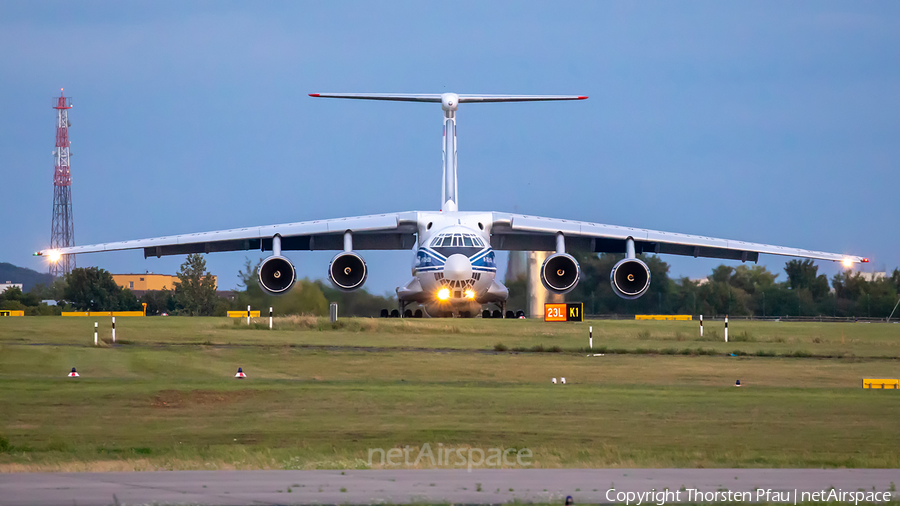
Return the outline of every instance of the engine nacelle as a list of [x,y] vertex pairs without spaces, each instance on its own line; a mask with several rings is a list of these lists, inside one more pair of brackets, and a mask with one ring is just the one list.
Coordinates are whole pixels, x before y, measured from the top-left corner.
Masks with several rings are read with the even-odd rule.
[[359,254],[351,251],[345,251],[335,256],[332,260],[328,270],[329,278],[334,285],[339,289],[345,291],[351,291],[362,287],[366,280],[367,276],[367,270],[365,262]]
[[611,285],[614,292],[620,297],[626,299],[636,299],[642,296],[649,289],[651,278],[650,270],[644,262],[635,258],[627,258],[618,262],[612,269],[610,276]]
[[541,281],[545,288],[554,293],[561,294],[567,293],[574,289],[578,282],[580,277],[580,267],[577,261],[571,255],[564,253],[555,253],[547,258],[540,269]]
[[287,292],[294,284],[296,277],[295,269],[291,262],[286,258],[282,256],[270,256],[262,261],[258,269],[258,277],[261,288],[266,292],[270,294],[277,295]]

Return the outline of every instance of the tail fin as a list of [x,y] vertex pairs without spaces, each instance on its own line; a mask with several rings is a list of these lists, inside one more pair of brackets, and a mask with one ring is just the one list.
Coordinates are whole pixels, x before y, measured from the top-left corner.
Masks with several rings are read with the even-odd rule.
[[456,123],[455,114],[459,104],[464,103],[482,103],[544,101],[583,100],[588,96],[560,95],[461,95],[452,93],[434,94],[354,94],[314,93],[310,97],[395,101],[441,103],[444,111],[443,168],[442,191],[442,211],[458,211],[456,145]]

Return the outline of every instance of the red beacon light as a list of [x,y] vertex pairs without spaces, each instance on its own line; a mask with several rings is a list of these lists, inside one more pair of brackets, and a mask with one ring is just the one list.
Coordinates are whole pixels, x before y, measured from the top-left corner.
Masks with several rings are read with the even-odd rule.
[[862,261],[862,263],[868,263],[869,261],[869,259],[868,258],[864,258],[860,261]]

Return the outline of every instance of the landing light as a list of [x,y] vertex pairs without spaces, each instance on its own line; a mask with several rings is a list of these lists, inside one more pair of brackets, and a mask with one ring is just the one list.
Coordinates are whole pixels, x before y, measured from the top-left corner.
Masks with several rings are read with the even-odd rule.
[[49,262],[53,263],[57,263],[61,258],[61,254],[57,251],[53,250],[48,253]]
[[842,262],[843,266],[846,268],[851,268],[853,264],[853,263],[852,259],[848,258],[845,258]]
[[475,297],[475,293],[473,290],[469,289],[467,289],[464,294],[466,298],[470,299],[474,299]]
[[449,299],[450,295],[450,291],[446,288],[443,288],[438,291],[437,296],[440,300],[445,300]]

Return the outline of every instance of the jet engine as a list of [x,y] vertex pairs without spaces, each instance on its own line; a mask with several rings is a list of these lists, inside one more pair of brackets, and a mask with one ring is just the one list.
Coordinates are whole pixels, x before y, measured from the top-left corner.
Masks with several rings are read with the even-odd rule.
[[549,290],[554,293],[561,294],[567,293],[575,288],[579,280],[580,274],[580,268],[578,262],[571,255],[564,253],[555,253],[547,258],[544,262],[540,271],[542,284]]
[[642,296],[646,292],[650,285],[651,276],[648,266],[640,260],[635,258],[625,258],[617,263],[612,269],[610,279],[613,291],[620,297],[626,299],[636,299]]
[[339,289],[345,291],[351,291],[362,287],[367,277],[367,270],[365,262],[359,254],[351,251],[345,251],[335,256],[330,263],[328,272],[331,282]]
[[287,292],[293,285],[296,277],[295,268],[287,258],[278,255],[274,255],[263,260],[259,267],[258,274],[259,283],[263,290],[270,294],[277,295]]

